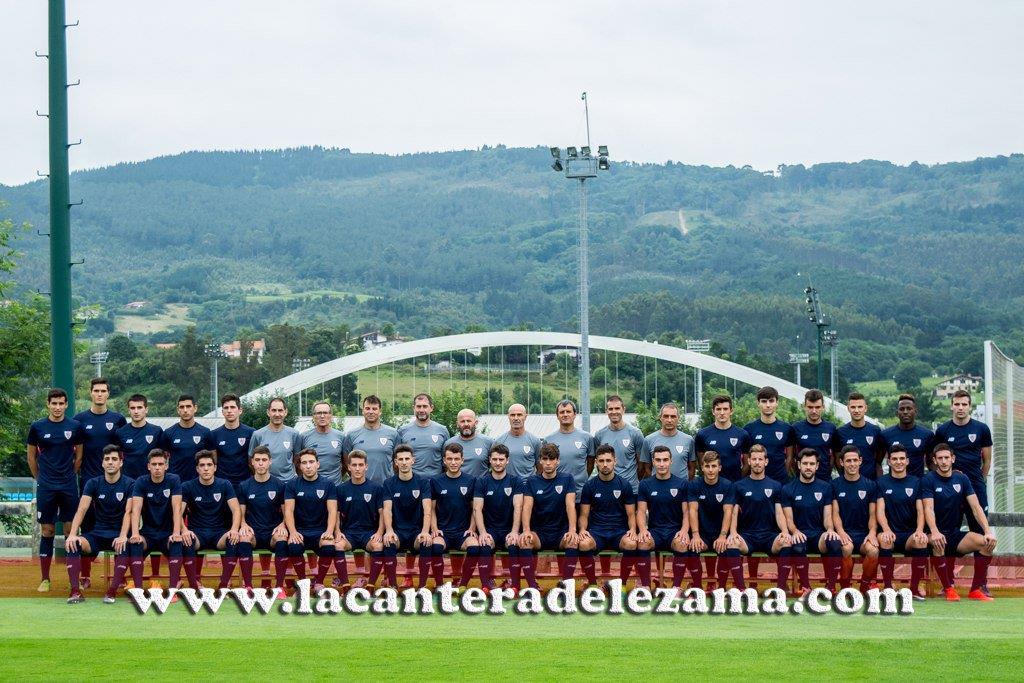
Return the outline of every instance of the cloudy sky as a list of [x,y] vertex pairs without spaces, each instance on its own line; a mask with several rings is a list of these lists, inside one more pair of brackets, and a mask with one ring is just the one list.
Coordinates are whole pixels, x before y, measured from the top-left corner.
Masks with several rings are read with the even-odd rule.
[[[517,146],[580,144],[585,136],[580,91],[589,91],[593,144],[609,144],[613,158],[772,168],[780,164],[872,158],[929,163],[1024,151],[1024,2],[810,2],[578,1],[452,2],[177,1],[173,3],[68,0],[68,19],[82,24],[69,32],[69,75],[83,84],[70,90],[71,139],[85,139],[70,155],[73,170],[197,149],[267,148],[316,144],[385,153],[473,148],[486,144]],[[24,183],[47,166],[47,125],[34,111],[46,111],[46,64],[32,53],[46,50],[46,2],[0,0],[0,184]]]

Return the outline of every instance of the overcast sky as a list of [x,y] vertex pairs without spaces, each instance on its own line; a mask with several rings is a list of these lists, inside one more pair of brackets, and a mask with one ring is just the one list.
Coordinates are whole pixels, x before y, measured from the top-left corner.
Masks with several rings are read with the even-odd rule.
[[[579,91],[589,91],[593,143],[610,145],[613,158],[773,168],[779,164],[882,159],[931,163],[1024,151],[1024,2],[787,2],[602,2],[475,2],[150,1],[68,0],[68,19],[82,24],[69,31],[69,77],[83,84],[70,90],[70,137],[85,142],[71,151],[72,170],[198,149],[268,148],[317,144],[386,153],[473,148],[486,144],[517,146],[581,144],[585,135]],[[34,110],[47,111],[46,63],[32,52],[47,52],[45,1],[0,0],[0,183],[18,184],[47,169],[47,127]]]

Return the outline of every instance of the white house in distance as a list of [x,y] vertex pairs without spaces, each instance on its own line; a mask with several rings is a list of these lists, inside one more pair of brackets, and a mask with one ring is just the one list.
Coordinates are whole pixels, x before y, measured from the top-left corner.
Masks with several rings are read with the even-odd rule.
[[552,347],[554,348],[546,348],[541,350],[538,355],[538,361],[541,366],[545,366],[556,359],[558,355],[563,354],[569,355],[574,361],[578,361],[579,357],[579,350],[575,348]]
[[972,393],[976,393],[980,390],[983,377],[962,373],[944,380],[937,385],[934,390],[934,397],[941,399],[947,399],[951,397],[954,392],[962,389]]
[[[242,345],[240,340],[236,340],[229,343],[224,343],[220,345],[221,351],[228,357],[240,358],[241,354],[241,349]],[[265,340],[261,339],[252,341],[252,347],[249,353],[250,357],[255,356],[258,362],[262,363],[265,350]]]
[[381,331],[377,330],[360,335],[360,340],[364,350],[367,351],[380,347],[397,345],[403,342],[403,338],[396,335],[390,336],[385,335]]

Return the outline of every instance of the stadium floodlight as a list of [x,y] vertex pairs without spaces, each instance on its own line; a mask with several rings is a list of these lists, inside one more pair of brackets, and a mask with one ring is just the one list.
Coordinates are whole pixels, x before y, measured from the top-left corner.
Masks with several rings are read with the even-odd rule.
[[560,158],[560,148],[556,147],[550,147],[550,152],[553,158],[558,159]]
[[600,156],[598,162],[598,166],[599,170],[609,170],[609,162],[607,156]]
[[559,172],[563,171],[563,166],[562,162],[560,158],[556,158],[552,165],[552,169]]
[[572,158],[578,158],[577,148],[573,146],[568,146],[566,150],[567,157]]
[[591,148],[588,144],[588,146],[582,146],[581,149],[581,156],[585,158],[589,158],[591,155]]
[[608,149],[607,145],[600,145],[598,148],[598,152],[599,156],[608,156]]

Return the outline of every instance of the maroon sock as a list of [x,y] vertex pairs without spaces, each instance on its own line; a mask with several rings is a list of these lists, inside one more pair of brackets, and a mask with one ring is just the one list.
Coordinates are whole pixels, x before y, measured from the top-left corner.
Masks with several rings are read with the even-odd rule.
[[748,573],[751,580],[756,580],[758,577],[758,571],[760,562],[760,558],[752,557],[748,557],[747,561],[748,569]]
[[949,588],[951,584],[946,582],[948,581],[946,571],[946,558],[943,556],[932,556],[931,561],[932,568],[943,589]]
[[275,579],[276,587],[280,588],[284,588],[285,584],[289,559],[287,555],[276,555],[274,556],[275,574]]
[[230,556],[226,554],[222,556],[222,570],[219,587],[226,588],[230,587],[230,583],[238,563],[238,557],[234,555]]
[[521,584],[522,562],[518,552],[515,556],[509,555],[509,574],[513,589],[519,590]]
[[745,590],[746,586],[743,574],[743,559],[741,555],[738,555],[731,557],[730,569],[735,587],[740,590]]
[[444,555],[442,551],[437,553],[432,553],[431,560],[431,572],[435,587],[440,586],[444,583],[445,571]]
[[431,563],[431,558],[427,551],[422,551],[418,557],[418,567],[419,587],[422,588],[426,587],[428,577]]
[[915,594],[920,592],[920,582],[927,572],[927,556],[918,556],[916,555],[912,557],[911,571],[910,588]]
[[[714,576],[724,576],[725,574],[719,567],[719,557],[716,555],[711,555],[709,556],[705,556],[704,560],[705,572],[709,577]],[[728,572],[728,567],[726,564],[725,568]]]
[[81,575],[83,578],[90,579],[91,577],[91,571],[93,560],[92,556],[82,556],[82,570]]
[[169,579],[168,588],[172,589],[177,587],[180,580],[180,577],[183,560],[182,556],[178,555],[171,555],[168,557]]
[[580,557],[580,563],[589,584],[596,584],[597,580],[595,564],[595,554],[590,550],[589,552],[584,552]]
[[482,587],[489,588],[493,586],[492,574],[493,550],[489,549],[480,555],[478,562],[478,569]]
[[573,579],[575,575],[577,565],[579,561],[579,551],[574,549],[565,550],[565,555],[559,558],[561,562],[559,567],[560,571],[560,575],[562,579],[569,580]]
[[371,585],[375,585],[383,569],[384,563],[384,557],[378,552],[372,552],[370,558],[370,569],[368,579],[368,583]]
[[463,562],[459,585],[463,587],[467,586],[473,575],[478,563],[478,554],[467,554]]
[[[389,555],[384,558],[384,568],[386,577],[391,587],[396,588],[398,584],[397,579],[397,555]],[[409,561],[409,557],[407,556],[407,562]]]
[[117,589],[121,584],[128,569],[129,562],[129,558],[127,554],[116,554],[114,560],[114,568],[112,577],[106,592],[106,596],[113,597]]
[[39,555],[39,561],[42,580],[50,580],[50,573],[52,561],[52,556],[48,555]]
[[836,586],[840,571],[841,558],[829,555],[822,558],[823,563],[827,589],[834,593],[836,590]]
[[317,555],[317,570],[315,583],[319,585],[323,584],[330,569],[334,561],[334,557],[330,556],[321,556]]
[[604,576],[610,576],[611,556],[607,555],[600,555],[599,558],[601,570],[601,574]]
[[[155,579],[159,576],[161,568],[161,562],[162,556],[155,554],[150,555],[151,577]],[[143,586],[140,585],[136,587],[142,588]]]
[[244,587],[251,588],[253,584],[253,560],[252,556],[238,558],[238,565],[239,565]]
[[346,585],[350,583],[347,562],[347,557],[346,553],[342,551],[338,551],[334,559],[334,564],[336,573],[339,580],[342,585]]
[[974,556],[974,575],[972,581],[971,590],[978,590],[987,584],[987,578],[989,566],[992,560],[992,556],[983,555],[979,553]]
[[[196,555],[194,558],[195,581],[201,580],[205,559],[205,555]],[[187,574],[187,564],[188,560],[186,560],[186,576]]]
[[290,557],[290,560],[292,567],[297,579],[306,579],[306,564],[305,557],[302,555]]
[[679,588],[683,581],[687,572],[689,572],[691,583],[694,587],[698,587],[702,586],[702,573],[700,557],[696,555],[688,556],[675,554],[672,561],[673,575],[673,587]]
[[[144,564],[145,558],[140,555],[130,557],[130,571],[132,576],[132,580],[136,588],[143,589],[144,587]],[[111,586],[116,590],[117,586]]]
[[724,588],[727,583],[730,572],[730,570],[726,560],[722,556],[718,556],[716,564],[716,578],[718,586]]
[[624,586],[629,578],[632,571],[633,564],[635,563],[635,556],[633,551],[627,551],[621,554],[619,577]]
[[651,567],[651,553],[648,551],[638,551],[638,556],[636,559],[636,567],[641,581],[644,586],[650,586],[652,582]]
[[66,559],[66,567],[69,575],[70,587],[73,592],[78,592],[80,589],[80,580],[82,563],[82,559],[81,555],[69,555]]
[[883,586],[886,588],[892,588],[893,584],[895,563],[895,558],[891,555],[879,557],[879,563],[881,570],[883,581]]
[[809,569],[809,560],[806,555],[796,557],[796,566],[800,587],[801,588],[810,588]]
[[184,558],[183,563],[185,573],[187,582],[190,587],[197,589],[199,586],[197,567],[196,557],[190,556]]
[[[526,562],[522,564],[522,570],[528,587],[533,588],[539,588],[536,578],[537,555],[534,553],[526,558]],[[564,566],[564,563],[560,562],[559,561],[560,569]],[[561,575],[564,579],[564,574]]]

